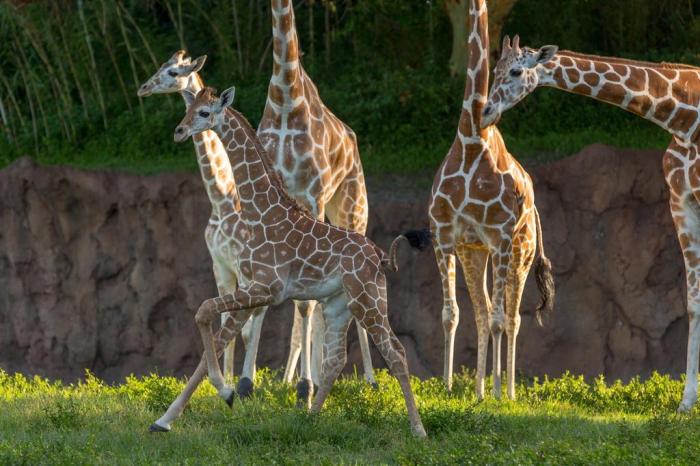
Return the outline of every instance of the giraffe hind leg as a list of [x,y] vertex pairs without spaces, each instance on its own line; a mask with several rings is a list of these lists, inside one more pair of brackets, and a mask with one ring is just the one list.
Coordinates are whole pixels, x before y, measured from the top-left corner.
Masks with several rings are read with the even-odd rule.
[[[343,284],[349,299],[348,307],[353,316],[360,321],[365,328],[384,359],[392,375],[398,379],[404,396],[412,433],[417,437],[426,437],[426,433],[416,406],[415,399],[410,385],[409,374],[404,347],[393,332],[390,326],[387,312],[386,289],[386,279],[382,272],[374,270],[362,270],[354,274],[348,274],[343,277]],[[375,277],[371,281],[359,279],[363,277]]]

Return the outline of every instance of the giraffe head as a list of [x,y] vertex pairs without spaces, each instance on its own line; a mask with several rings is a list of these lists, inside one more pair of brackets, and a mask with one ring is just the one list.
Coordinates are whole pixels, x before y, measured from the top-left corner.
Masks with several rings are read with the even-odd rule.
[[175,142],[181,142],[198,133],[207,130],[219,127],[223,121],[224,113],[226,108],[232,105],[235,94],[235,88],[232,87],[222,92],[218,99],[215,95],[215,90],[205,86],[196,96],[191,92],[187,90],[183,91],[187,106],[186,115],[177,127],[175,131],[174,138]]
[[544,74],[551,73],[543,65],[552,60],[558,50],[557,46],[547,45],[537,49],[531,49],[527,47],[521,48],[519,44],[519,36],[515,35],[512,43],[507,35],[503,40],[501,56],[494,69],[494,80],[490,90],[488,102],[483,111],[481,125],[485,127],[497,123],[504,112],[515,105],[529,94],[535,90]]
[[157,93],[171,93],[180,92],[187,89],[189,80],[191,75],[199,71],[203,66],[206,60],[206,55],[201,56],[193,60],[189,57],[186,57],[186,51],[180,49],[167,61],[161,66],[159,70],[140,87],[138,91],[138,96],[142,97]]

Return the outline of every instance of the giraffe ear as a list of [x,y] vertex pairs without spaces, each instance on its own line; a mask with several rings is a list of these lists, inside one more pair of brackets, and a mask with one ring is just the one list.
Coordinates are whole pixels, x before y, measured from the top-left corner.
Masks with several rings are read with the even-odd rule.
[[194,93],[187,89],[183,89],[182,94],[185,100],[187,107],[191,106],[191,105],[194,101],[196,97]]
[[219,98],[217,107],[219,111],[224,109],[232,105],[234,100],[235,94],[235,86],[227,89],[222,92]]
[[190,68],[190,73],[198,72],[201,70],[205,63],[207,58],[207,55],[202,55],[194,60],[191,65]]
[[546,45],[541,47],[536,54],[536,62],[539,64],[544,64],[550,61],[554,57],[558,50],[558,46],[554,45]]

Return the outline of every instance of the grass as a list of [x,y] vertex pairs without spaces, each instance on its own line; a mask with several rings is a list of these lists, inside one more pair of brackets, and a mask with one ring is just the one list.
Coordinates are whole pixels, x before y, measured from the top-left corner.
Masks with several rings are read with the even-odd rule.
[[82,383],[70,385],[0,372],[0,464],[346,464],[389,463],[412,464],[696,464],[700,449],[697,438],[700,421],[696,414],[680,415],[673,414],[682,392],[682,382],[655,374],[647,381],[607,384],[601,378],[587,384],[582,378],[566,374],[560,378],[520,382],[517,389],[519,401],[475,400],[472,375],[463,373],[456,378],[453,394],[446,393],[440,380],[412,381],[429,439],[422,441],[411,438],[398,384],[385,372],[379,373],[380,390],[375,391],[353,376],[338,381],[321,415],[312,416],[294,408],[294,389],[277,381],[276,373],[263,369],[259,374],[255,398],[228,409],[207,382],[196,392],[187,410],[168,434],[148,434],[147,429],[182,387],[181,380],[153,375],[142,378],[129,378],[121,385],[107,386],[89,373]]

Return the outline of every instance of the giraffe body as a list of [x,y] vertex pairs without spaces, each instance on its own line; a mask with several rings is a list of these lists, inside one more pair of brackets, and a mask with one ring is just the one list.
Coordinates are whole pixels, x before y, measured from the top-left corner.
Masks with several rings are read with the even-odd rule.
[[509,40],[505,40],[502,55],[495,69],[495,78],[484,113],[483,125],[499,120],[502,114],[540,86],[547,86],[590,97],[617,106],[648,120],[667,130],[672,136],[672,140],[663,157],[663,169],[670,192],[670,209],[683,255],[686,272],[689,330],[685,387],[679,411],[689,411],[697,400],[698,382],[698,359],[700,351],[700,83],[700,68],[679,64],[655,63],[561,51],[555,46],[544,46],[539,49],[521,48],[517,36],[511,45]]
[[[273,72],[269,86],[265,109],[257,130],[258,137],[269,156],[289,195],[306,208],[317,218],[364,234],[367,228],[368,210],[365,182],[355,133],[325,106],[314,83],[307,75],[301,63],[292,0],[271,0],[273,44]],[[323,358],[323,319],[320,313],[313,313],[315,304],[311,302],[295,302],[295,316],[289,357],[284,376],[285,381],[291,382],[298,355],[302,354],[302,366],[308,346],[302,344],[304,333],[297,330],[300,323],[305,330],[310,324],[307,316],[312,316],[314,341],[311,377],[317,385],[320,381],[320,368]],[[376,386],[366,331],[357,323],[358,336],[362,354],[364,373],[367,381]],[[260,335],[262,320],[253,322],[252,335]]]
[[404,349],[390,327],[387,312],[385,268],[394,264],[385,253],[361,234],[321,222],[286,194],[281,182],[264,155],[264,151],[255,133],[242,115],[228,108],[233,101],[233,90],[224,91],[218,100],[206,89],[194,97],[185,117],[176,130],[175,139],[181,141],[204,130],[213,129],[219,136],[231,159],[240,199],[242,224],[246,227],[237,231],[238,238],[245,246],[238,257],[240,272],[237,291],[221,297],[206,300],[200,307],[195,318],[203,339],[207,369],[211,381],[223,398],[230,399],[234,392],[226,386],[217,357],[227,342],[213,336],[211,326],[213,319],[223,312],[230,312],[238,319],[247,319],[253,309],[283,302],[288,299],[315,300],[322,303],[326,327],[324,338],[325,354],[321,385],[311,408],[312,412],[319,411],[333,384],[346,362],[346,335],[351,319],[355,317],[369,333],[386,361],[391,372],[398,378],[405,397],[412,430],[418,437],[425,435],[410,387]]
[[[205,232],[205,239],[213,264],[213,270],[218,290],[221,295],[234,291],[237,286],[237,278],[240,274],[237,258],[244,245],[236,241],[235,231],[241,227],[239,214],[240,206],[233,174],[228,156],[216,134],[212,131],[205,131],[192,137],[203,182],[212,207],[212,211]],[[180,50],[161,66],[159,70],[141,86],[138,93],[141,97],[155,94],[178,93],[188,92],[197,94],[204,86],[198,72],[205,63],[206,55],[193,60],[187,57],[184,50]],[[258,338],[251,332],[253,322],[263,320],[267,308],[262,308],[253,313],[254,317],[243,329],[243,339],[247,350],[239,387],[248,385],[245,379],[254,380]],[[235,338],[225,353],[225,366],[232,369]],[[225,322],[230,316],[222,315],[222,326],[226,328]],[[245,389],[238,392],[245,395]]]
[[[464,101],[457,136],[435,177],[429,211],[431,226],[435,242],[435,251],[443,287],[443,305],[442,316],[445,335],[445,355],[444,378],[449,389],[452,382],[454,338],[459,318],[459,311],[455,295],[456,257],[461,263],[475,312],[478,340],[477,373],[476,390],[481,399],[484,395],[484,383],[489,334],[492,340],[493,357],[494,396],[500,397],[501,368],[501,337],[504,329],[508,338],[507,367],[508,397],[515,398],[515,350],[520,321],[519,307],[525,281],[539,245],[540,251],[536,271],[543,295],[542,309],[550,309],[553,292],[549,262],[544,256],[538,215],[535,207],[532,181],[527,173],[507,150],[499,131],[495,126],[481,129],[480,120],[487,93],[489,48],[487,25],[487,9],[485,0],[470,0],[469,14],[472,27],[469,38],[469,60]],[[486,273],[489,259],[492,265],[493,289],[490,296],[486,288]]]

